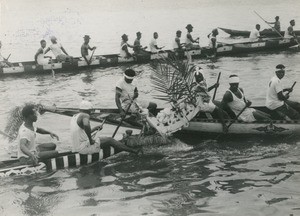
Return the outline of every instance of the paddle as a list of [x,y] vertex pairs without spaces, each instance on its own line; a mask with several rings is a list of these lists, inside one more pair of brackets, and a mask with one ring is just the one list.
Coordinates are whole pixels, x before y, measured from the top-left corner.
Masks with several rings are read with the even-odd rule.
[[15,138],[4,132],[0,130],[0,134],[2,134],[2,135],[12,139],[16,139]]
[[294,87],[297,82],[295,81],[290,89],[288,90],[286,95],[288,95],[292,92]]
[[117,132],[124,120],[127,114],[128,113],[133,102],[133,100],[132,100],[125,112],[125,113],[117,127],[114,132],[112,136],[113,139],[114,137],[115,136]]
[[[216,96],[216,94],[218,87],[215,87],[215,88],[212,100],[214,100]],[[219,72],[216,84],[219,84],[219,80],[221,75],[221,72]]]
[[237,116],[236,114],[236,116],[230,123],[227,127],[228,130],[230,126],[237,120],[238,120],[238,117],[247,109],[245,108],[249,108],[248,107],[247,103],[244,108],[240,111],[240,114],[239,112]]
[[[97,130],[92,133],[92,138],[94,138],[97,133],[97,132],[101,131],[99,129]],[[102,127],[100,128],[102,128],[106,121],[106,116],[103,121],[100,126]]]
[[281,32],[279,32],[273,27],[265,20],[255,11],[253,12],[259,17],[267,24],[268,24],[268,26],[272,28],[282,39],[284,37],[279,33]]
[[91,63],[92,59],[93,56],[96,49],[97,48],[93,49],[92,54],[89,60],[89,65]]
[[4,60],[8,61],[9,57],[10,59],[11,54],[9,54],[9,56]]

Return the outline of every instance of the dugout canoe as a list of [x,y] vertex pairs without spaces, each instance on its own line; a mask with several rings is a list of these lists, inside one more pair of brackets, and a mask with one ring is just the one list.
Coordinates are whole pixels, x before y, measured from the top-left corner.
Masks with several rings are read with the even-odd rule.
[[[177,58],[182,59],[189,57],[196,58],[209,58],[214,57],[213,50],[209,47],[201,47],[203,48],[179,52],[174,52],[170,50],[166,50],[160,53],[154,54],[148,53],[134,57],[128,58],[122,58],[116,54],[108,55],[95,55],[90,65],[87,65],[86,61],[81,58],[74,58],[72,62],[57,62],[57,60],[53,60],[52,64],[44,65],[45,66],[38,65],[38,67],[34,61],[12,63],[13,67],[8,67],[0,68],[0,76],[13,75],[36,74],[51,74],[53,69],[55,73],[74,72],[94,68],[103,68],[115,66],[120,66],[126,64],[141,64],[148,63],[154,60],[176,56]],[[298,43],[293,39],[282,39],[278,38],[272,39],[273,38],[254,42],[233,43],[229,44],[223,43],[218,45],[216,56],[234,56],[234,55],[260,52],[267,52],[281,50],[286,50]]]
[[[232,37],[249,37],[250,35],[250,31],[239,30],[235,30],[231,29],[218,27],[220,29],[231,36]],[[280,37],[278,33],[274,31],[271,30],[273,29],[265,29],[261,31],[260,30],[260,35],[263,36],[271,38],[272,37],[276,37],[274,38]],[[297,36],[300,36],[300,30],[295,30],[297,31],[294,31]],[[280,31],[281,36],[283,37],[285,32],[284,31]]]
[[119,150],[112,147],[102,148],[99,153],[95,153],[91,155],[85,155],[77,153],[68,152],[60,153],[57,157],[46,159],[39,161],[38,166],[26,165],[20,164],[18,160],[14,160],[0,161],[0,177],[6,177],[20,175],[31,175],[36,173],[40,173],[59,170],[59,169],[72,168],[82,166],[100,161],[103,159],[107,158],[120,152]]
[[[300,120],[292,120],[290,121],[282,120],[275,114],[277,113],[272,112],[265,107],[260,106],[256,106],[252,108],[262,111],[271,115],[273,121],[258,121],[250,123],[243,122],[238,120],[233,122],[229,129],[227,135],[259,135],[276,136],[278,135],[287,136],[300,134]],[[222,126],[220,121],[216,117],[206,113],[198,113],[189,123],[188,127],[183,127],[182,131],[190,132],[194,132],[207,135],[214,134],[222,134]],[[104,109],[95,109],[95,113],[91,113],[91,120],[99,122],[103,122],[103,117],[100,115],[109,114],[106,118],[106,124],[119,125],[121,118],[118,109],[111,109],[108,108]],[[79,112],[79,109],[69,108],[60,108],[51,106],[53,107],[43,107],[44,111],[46,111],[63,115],[71,116]],[[134,128],[142,128],[142,124],[129,116],[122,124],[123,127]],[[227,125],[231,123],[234,120],[227,120]],[[156,110],[160,111],[161,109]]]

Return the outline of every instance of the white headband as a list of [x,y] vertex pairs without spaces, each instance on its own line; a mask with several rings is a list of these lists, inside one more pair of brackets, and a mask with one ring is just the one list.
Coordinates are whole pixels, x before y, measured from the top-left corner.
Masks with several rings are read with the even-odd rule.
[[128,76],[125,74],[124,73],[124,77],[128,79],[133,80],[134,78],[135,77]]
[[195,74],[195,75],[199,75],[201,73],[203,75],[204,75],[204,71],[201,67],[196,67]]
[[239,81],[239,77],[235,76],[229,78],[229,82],[230,84],[233,83],[239,83],[240,79]]

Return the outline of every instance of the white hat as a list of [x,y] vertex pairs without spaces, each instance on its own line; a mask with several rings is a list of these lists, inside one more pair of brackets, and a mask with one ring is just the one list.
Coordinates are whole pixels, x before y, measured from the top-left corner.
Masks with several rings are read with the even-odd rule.
[[84,100],[80,103],[79,109],[82,110],[89,110],[93,109],[93,104],[91,102]]
[[56,40],[58,39],[54,36],[51,36],[50,38],[51,42],[52,40]]
[[235,83],[239,83],[239,81],[240,81],[238,76],[236,75],[232,75],[234,76],[230,76],[229,79],[229,83],[231,84]]

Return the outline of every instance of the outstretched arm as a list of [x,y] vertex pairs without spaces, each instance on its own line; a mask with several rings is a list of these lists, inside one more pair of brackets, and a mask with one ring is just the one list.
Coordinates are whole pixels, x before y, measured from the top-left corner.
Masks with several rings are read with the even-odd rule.
[[42,128],[37,128],[36,132],[42,134],[49,134],[53,139],[55,137],[58,141],[59,139],[59,138],[56,134],[46,130]]
[[61,46],[61,49],[67,56],[68,54],[65,49]]

